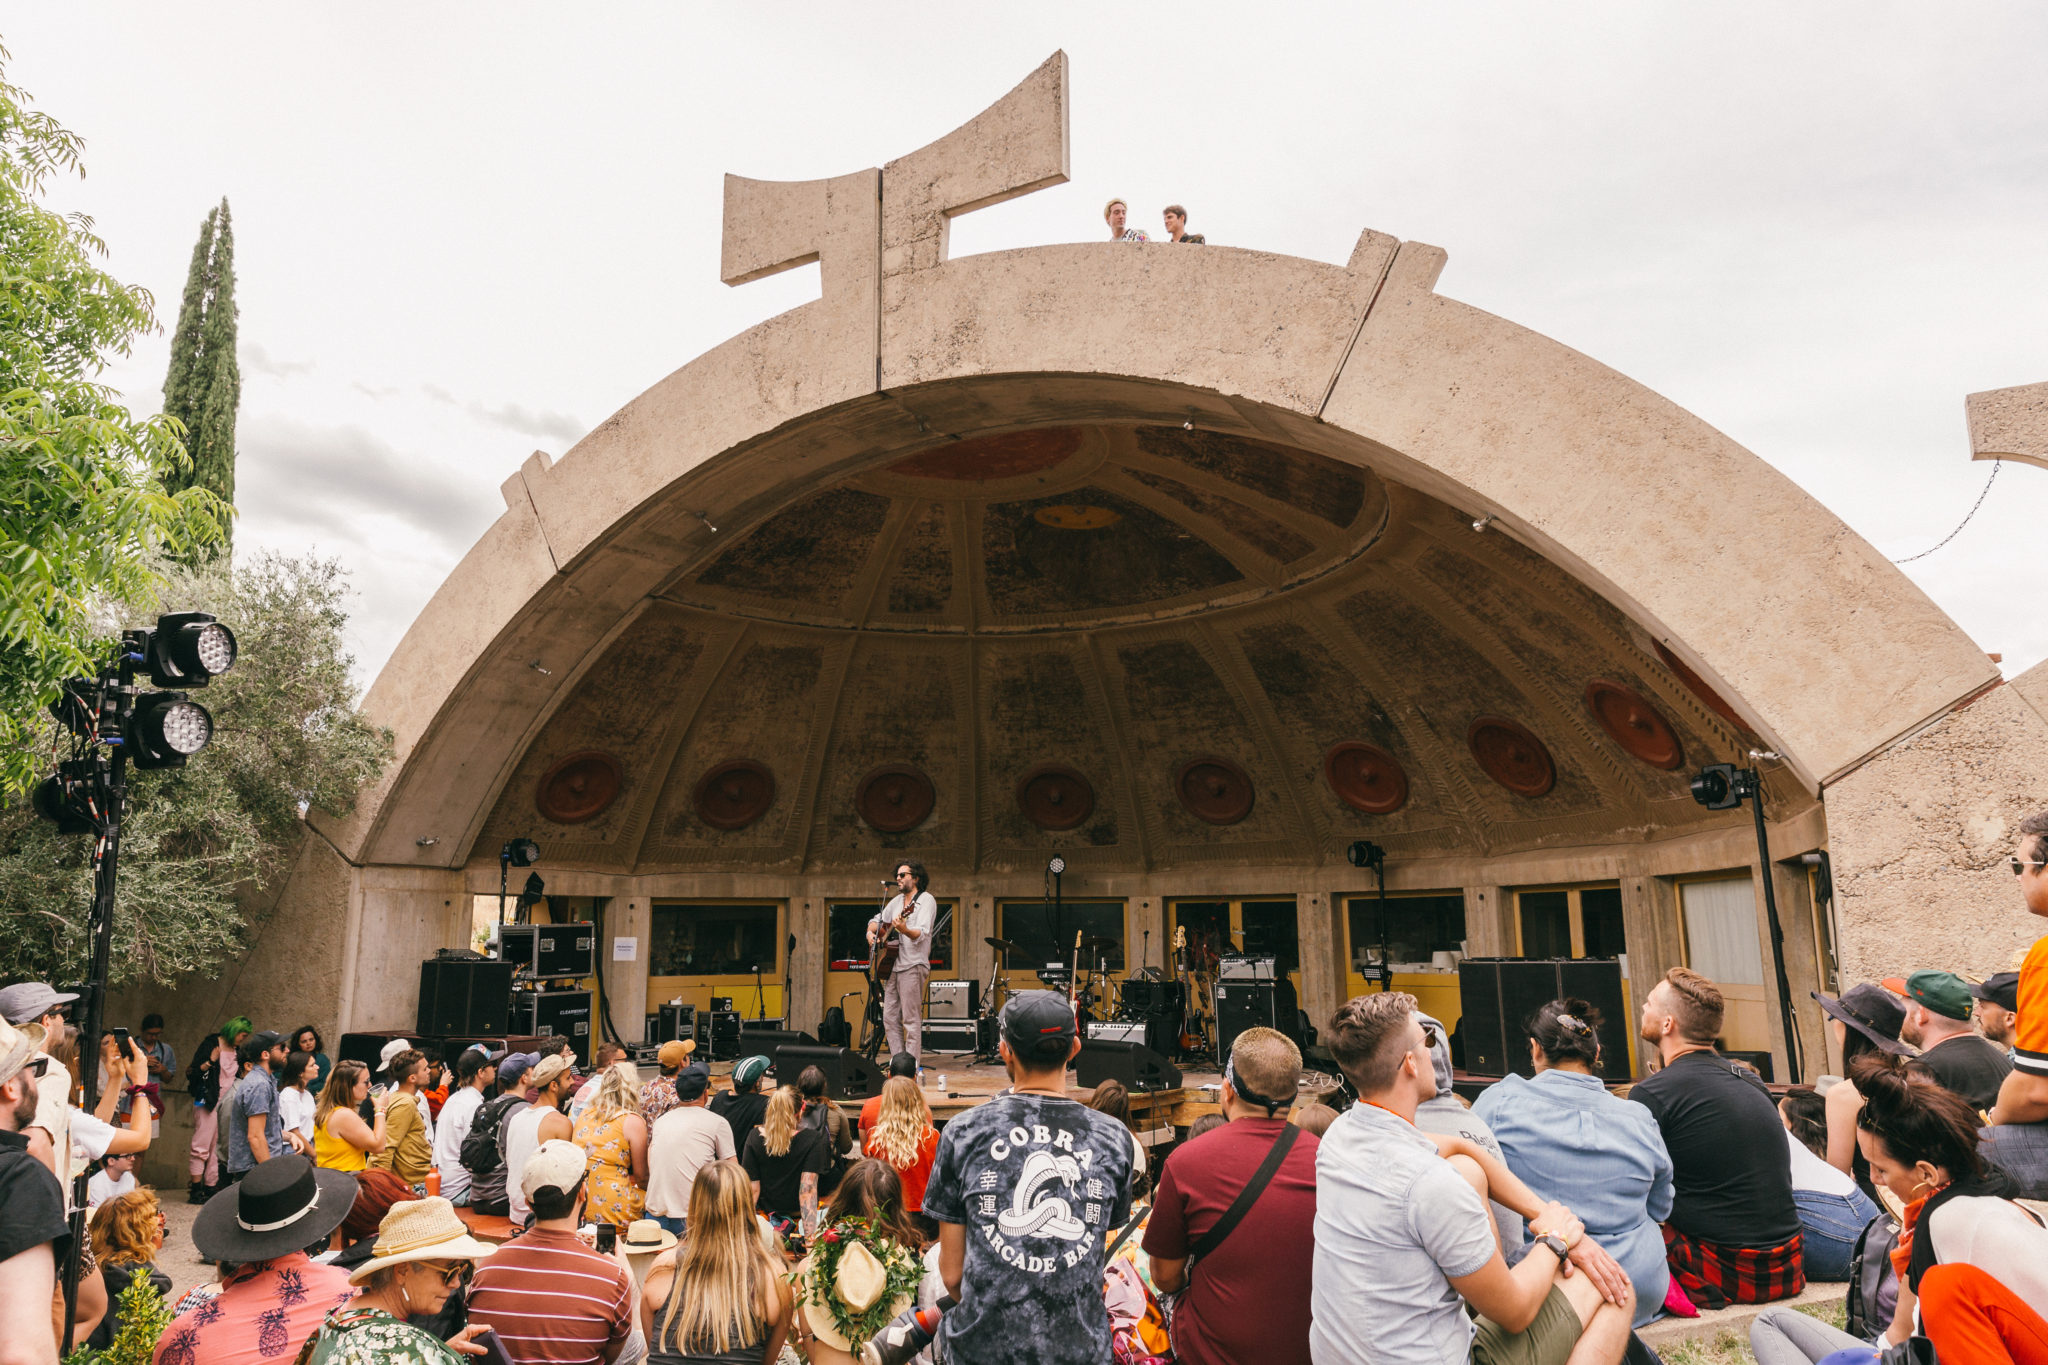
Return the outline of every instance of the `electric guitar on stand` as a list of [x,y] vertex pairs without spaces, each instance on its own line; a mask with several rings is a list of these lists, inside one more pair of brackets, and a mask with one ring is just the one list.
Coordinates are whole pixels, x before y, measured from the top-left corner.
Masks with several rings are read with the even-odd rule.
[[1213,999],[1205,987],[1205,974],[1197,970],[1191,959],[1185,925],[1176,925],[1173,943],[1177,978],[1182,981],[1186,999],[1183,1028],[1178,1042],[1183,1057],[1210,1050],[1212,1045],[1214,1012]]

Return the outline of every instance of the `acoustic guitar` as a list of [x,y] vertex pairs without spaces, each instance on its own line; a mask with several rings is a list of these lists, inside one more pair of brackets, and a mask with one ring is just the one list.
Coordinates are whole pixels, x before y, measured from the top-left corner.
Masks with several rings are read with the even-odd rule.
[[[884,978],[892,973],[900,953],[902,941],[899,932],[900,923],[913,911],[913,902],[904,904],[899,912],[887,925],[872,947],[869,971],[872,979]],[[899,897],[899,903],[904,899]]]

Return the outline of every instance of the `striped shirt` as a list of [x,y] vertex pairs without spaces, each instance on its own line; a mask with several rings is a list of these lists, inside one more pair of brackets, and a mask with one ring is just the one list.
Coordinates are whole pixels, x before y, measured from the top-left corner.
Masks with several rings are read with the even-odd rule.
[[493,1328],[516,1365],[601,1365],[615,1344],[623,1344],[630,1332],[631,1297],[626,1270],[616,1261],[589,1248],[572,1232],[536,1228],[498,1248],[495,1254],[477,1265],[468,1298],[469,1320]]

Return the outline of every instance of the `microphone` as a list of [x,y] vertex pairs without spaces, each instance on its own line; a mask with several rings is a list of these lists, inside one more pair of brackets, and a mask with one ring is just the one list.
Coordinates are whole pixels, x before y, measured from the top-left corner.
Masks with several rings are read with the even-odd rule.
[[879,884],[885,887],[895,888],[896,884],[894,880],[888,879],[881,879]]

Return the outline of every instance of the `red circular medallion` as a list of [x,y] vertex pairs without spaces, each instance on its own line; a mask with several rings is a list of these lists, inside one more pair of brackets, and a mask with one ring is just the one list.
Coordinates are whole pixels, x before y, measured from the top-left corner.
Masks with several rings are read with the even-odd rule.
[[936,793],[931,780],[915,766],[897,764],[878,767],[862,778],[857,790],[855,809],[869,825],[882,833],[903,833],[915,828],[929,817],[935,805]]
[[1084,822],[1092,812],[1094,801],[1092,786],[1084,775],[1072,768],[1057,764],[1042,764],[1027,771],[1018,783],[1016,796],[1021,812],[1035,825],[1044,830],[1062,830],[1074,828]]
[[1502,717],[1487,716],[1474,720],[1468,731],[1468,744],[1478,764],[1486,774],[1508,790],[1525,797],[1539,797],[1551,791],[1556,779],[1553,759],[1542,741],[1519,723]]
[[615,801],[623,786],[623,770],[615,758],[601,751],[583,751],[566,756],[550,766],[537,785],[534,801],[538,814],[555,823],[569,825],[585,822],[601,814]]
[[1180,765],[1175,774],[1175,788],[1184,807],[1199,820],[1218,826],[1235,824],[1246,818],[1253,807],[1255,795],[1251,779],[1241,766],[1227,758],[1211,755],[1191,759]]
[[1366,813],[1385,814],[1398,810],[1407,800],[1409,789],[1405,772],[1396,758],[1379,747],[1356,741],[1345,741],[1332,746],[1324,757],[1323,769],[1326,780],[1335,794],[1350,807]]
[[1676,769],[1684,763],[1682,745],[1668,723],[1645,698],[1623,684],[1597,678],[1586,685],[1585,703],[1605,731],[1629,754],[1654,767],[1666,770]]
[[715,765],[702,776],[694,789],[693,803],[698,819],[713,828],[730,831],[746,827],[766,813],[774,801],[775,783],[771,771],[764,765],[751,759],[733,758]]

